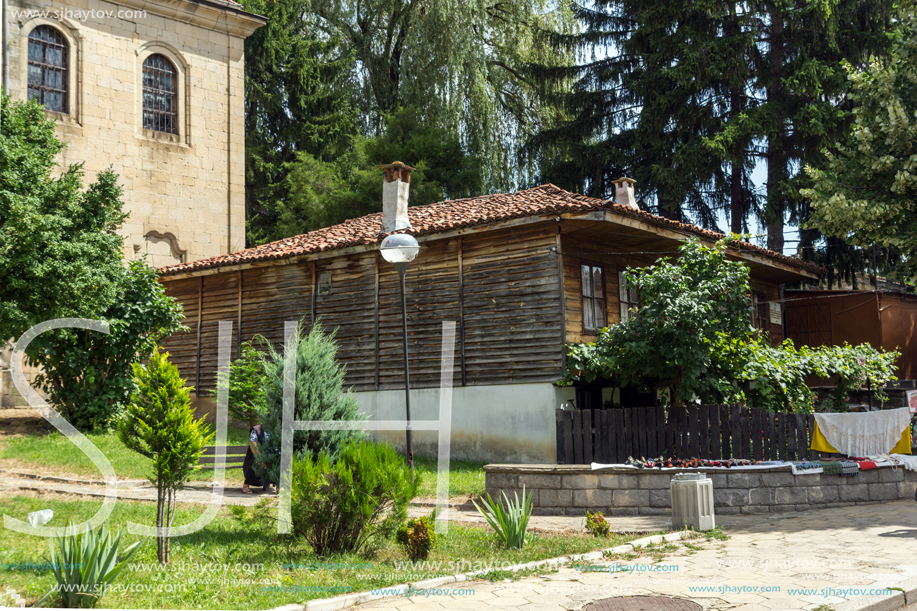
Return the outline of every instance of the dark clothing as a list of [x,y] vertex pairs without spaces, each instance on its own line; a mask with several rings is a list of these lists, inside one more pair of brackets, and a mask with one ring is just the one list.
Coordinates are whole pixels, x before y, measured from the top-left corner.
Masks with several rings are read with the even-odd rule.
[[[255,457],[250,444],[243,462],[243,473],[245,478],[244,482],[246,485],[259,487],[266,486],[256,474],[253,468]],[[255,425],[250,432],[250,442],[256,443],[261,451],[261,446],[265,443],[267,436],[261,425]]]

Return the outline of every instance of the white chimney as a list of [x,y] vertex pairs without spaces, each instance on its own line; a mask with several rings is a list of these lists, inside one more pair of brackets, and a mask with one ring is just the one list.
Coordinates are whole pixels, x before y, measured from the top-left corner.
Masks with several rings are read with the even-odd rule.
[[386,233],[410,227],[410,222],[408,216],[408,205],[410,173],[415,169],[399,161],[390,164],[379,166],[384,172],[382,233]]
[[635,200],[633,184],[637,181],[627,177],[622,177],[612,182],[616,186],[615,197],[615,203],[639,209]]

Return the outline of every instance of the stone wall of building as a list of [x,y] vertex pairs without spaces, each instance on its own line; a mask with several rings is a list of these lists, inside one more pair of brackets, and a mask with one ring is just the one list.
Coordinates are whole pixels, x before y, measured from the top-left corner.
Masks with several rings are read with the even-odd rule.
[[[670,482],[675,473],[693,470],[639,470],[619,468],[594,471],[581,465],[486,465],[486,492],[494,498],[502,498],[502,491],[512,500],[514,493],[522,494],[523,487],[533,494],[535,515],[562,515],[585,516],[586,511],[600,511],[608,516],[671,515]],[[707,471],[707,475],[713,482],[715,512],[721,514],[758,514],[817,509],[849,505],[876,503],[902,499],[914,499],[917,488],[917,472],[890,468],[882,468],[863,471],[855,477],[821,474],[793,475],[788,466],[760,470],[731,472]]]
[[[233,252],[244,248],[244,102],[243,42],[263,21],[242,11],[238,4],[216,0],[206,3],[193,0],[67,0],[9,0],[9,90],[14,100],[26,100],[28,36],[36,26],[49,25],[63,33],[69,48],[68,68],[69,108],[67,113],[48,112],[58,120],[58,135],[69,144],[59,160],[64,165],[83,162],[87,181],[110,165],[119,176],[129,217],[123,228],[126,258],[131,259],[147,254],[154,267]],[[142,121],[142,63],[152,53],[164,55],[178,72],[178,135],[145,130]]]

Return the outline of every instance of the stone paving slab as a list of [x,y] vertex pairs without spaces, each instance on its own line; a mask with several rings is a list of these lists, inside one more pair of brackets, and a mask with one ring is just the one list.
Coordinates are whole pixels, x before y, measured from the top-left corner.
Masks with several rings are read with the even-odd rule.
[[[811,611],[825,604],[835,611],[870,611],[893,610],[917,601],[917,505],[912,501],[894,501],[887,504],[826,509],[783,516],[731,516],[725,529],[731,538],[726,541],[687,541],[698,550],[682,547],[657,564],[647,555],[632,559],[604,559],[593,563],[599,570],[587,571],[569,565],[555,574],[499,583],[472,581],[448,585],[430,595],[381,599],[353,607],[361,611],[372,609],[394,609],[400,611],[432,611],[469,609],[550,609],[577,610],[594,601],[615,596],[651,595],[681,598],[695,602],[708,611]],[[870,590],[896,588],[881,595],[870,595]],[[618,529],[618,520],[612,519],[613,528]]]

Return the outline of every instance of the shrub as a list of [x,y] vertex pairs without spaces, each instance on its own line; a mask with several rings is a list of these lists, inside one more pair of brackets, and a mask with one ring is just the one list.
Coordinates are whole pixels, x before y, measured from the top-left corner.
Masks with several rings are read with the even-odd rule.
[[[336,362],[337,347],[333,332],[327,335],[317,320],[310,332],[304,336],[301,323],[296,336],[296,364],[294,418],[298,420],[360,420],[365,418],[359,411],[359,404],[353,395],[343,392],[345,369]],[[284,355],[269,345],[265,363],[265,411],[263,427],[269,434],[264,444],[263,467],[257,461],[254,467],[259,476],[267,481],[280,482],[280,457],[283,405]],[[365,434],[360,431],[313,431],[296,431],[293,440],[293,454],[303,461],[323,451],[333,459],[349,441],[363,439]]]
[[589,513],[588,509],[586,513],[585,526],[586,530],[590,532],[593,536],[600,537],[607,537],[610,533],[610,526],[608,522],[605,518],[602,512]]
[[483,511],[473,500],[472,502],[477,510],[487,521],[494,530],[498,538],[506,548],[522,549],[526,541],[526,535],[527,525],[532,513],[533,505],[531,492],[527,497],[523,486],[523,499],[521,503],[518,494],[514,493],[514,501],[510,502],[504,491],[503,496],[506,503],[506,509],[501,503],[495,503],[488,493],[486,499],[481,499],[484,506]]
[[430,516],[424,516],[410,520],[399,528],[396,539],[411,561],[426,560],[436,541],[436,535],[434,529],[435,513]]
[[134,364],[134,377],[137,387],[118,430],[119,438],[125,446],[153,460],[153,474],[149,479],[157,487],[157,528],[161,534],[157,539],[157,555],[160,563],[169,563],[169,550],[170,531],[176,507],[176,492],[183,488],[191,473],[199,468],[197,462],[205,447],[214,438],[203,418],[196,421],[189,397],[190,389],[180,377],[177,368],[168,361],[168,354],[154,350],[147,365]]
[[139,542],[129,546],[119,554],[118,549],[120,545],[122,533],[111,535],[104,523],[98,530],[91,530],[82,534],[75,534],[70,523],[64,536],[55,538],[59,552],[59,558],[55,551],[55,546],[51,543],[51,567],[58,585],[67,587],[52,590],[39,601],[36,606],[53,594],[59,594],[61,605],[66,608],[93,608],[104,594],[106,589],[122,571],[139,548]]
[[399,524],[405,520],[407,505],[415,495],[417,487],[403,458],[391,446],[365,441],[353,441],[344,446],[333,463],[328,452],[321,451],[316,458],[302,457],[294,461],[291,516],[293,533],[304,538],[318,555],[366,551],[377,538],[391,536]]
[[219,387],[228,386],[228,410],[231,416],[240,421],[247,423],[250,428],[261,421],[265,412],[265,402],[264,398],[265,388],[264,356],[253,344],[253,339],[242,345],[241,356],[230,364],[228,379],[224,380],[218,373],[217,389],[212,390],[211,394],[216,398]]

